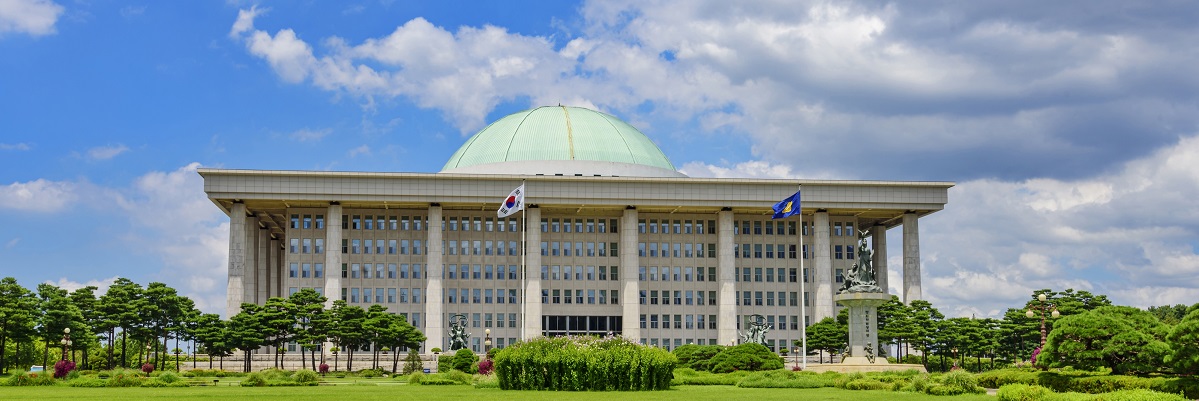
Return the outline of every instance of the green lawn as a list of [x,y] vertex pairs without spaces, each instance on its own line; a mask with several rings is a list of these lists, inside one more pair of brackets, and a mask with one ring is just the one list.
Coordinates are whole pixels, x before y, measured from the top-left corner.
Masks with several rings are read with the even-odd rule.
[[[231,386],[176,388],[81,388],[59,387],[0,387],[0,400],[82,400],[103,399],[127,401],[138,400],[227,399],[240,401],[263,400],[297,400],[308,401],[331,400],[379,400],[414,399],[424,401],[441,401],[485,400],[490,401],[525,400],[560,401],[567,398],[573,401],[606,401],[618,398],[622,401],[654,400],[719,401],[734,399],[752,399],[756,401],[784,400],[791,401],[800,398],[807,400],[937,400],[952,401],[995,400],[991,395],[938,397],[915,393],[880,391],[851,391],[832,388],[810,389],[745,389],[729,386],[679,386],[672,390],[661,392],[582,392],[576,393],[521,391],[505,391],[493,389],[475,389],[469,386],[425,386],[391,385],[367,386],[339,385],[337,386],[246,388]],[[395,382],[377,381],[390,384]]]

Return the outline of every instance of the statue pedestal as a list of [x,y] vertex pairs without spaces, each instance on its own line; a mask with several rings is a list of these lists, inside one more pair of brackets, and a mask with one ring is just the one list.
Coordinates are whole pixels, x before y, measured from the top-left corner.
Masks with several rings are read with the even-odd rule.
[[891,295],[885,293],[869,292],[847,292],[834,296],[837,302],[849,308],[849,356],[843,358],[841,364],[834,364],[809,366],[809,370],[820,371],[855,372],[884,371],[899,371],[915,369],[924,372],[925,368],[921,365],[901,364],[890,364],[884,356],[875,357],[879,352],[877,337],[877,307],[891,300]]

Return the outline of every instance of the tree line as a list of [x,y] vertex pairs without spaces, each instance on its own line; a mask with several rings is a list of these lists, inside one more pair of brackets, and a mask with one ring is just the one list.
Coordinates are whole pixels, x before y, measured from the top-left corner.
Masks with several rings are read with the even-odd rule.
[[[346,350],[351,369],[354,352],[361,349],[373,349],[374,367],[378,369],[378,354],[385,348],[396,350],[419,347],[426,337],[404,318],[387,312],[385,307],[374,305],[369,310],[337,300],[326,310],[326,298],[309,288],[285,297],[270,298],[264,305],[243,304],[238,314],[223,320],[218,315],[200,312],[192,300],[163,283],[153,282],[144,287],[126,278],[118,278],[103,295],[96,296],[97,286],[87,286],[71,292],[45,282],[32,291],[18,284],[14,277],[0,278],[0,375],[15,367],[25,368],[39,362],[47,367],[52,357],[77,361],[81,369],[135,368],[150,363],[156,369],[166,368],[172,353],[178,368],[181,341],[191,342],[194,349],[212,358],[223,358],[238,350],[245,354],[243,369],[249,371],[251,354],[267,345],[279,351],[275,358],[276,366],[282,366],[282,352],[289,343],[295,343],[307,353],[302,362],[316,371],[316,353],[325,342]],[[394,370],[399,358],[395,355],[392,362]]]
[[[1171,369],[1174,373],[1195,373],[1199,365],[1199,352],[1195,346],[1199,333],[1199,304],[1151,307],[1146,310],[1124,306],[1114,306],[1106,296],[1068,289],[1062,292],[1043,289],[1035,291],[1023,307],[1007,309],[1002,318],[947,318],[929,302],[917,299],[906,306],[895,297],[877,309],[877,333],[880,344],[889,344],[895,355],[888,355],[907,362],[923,364],[931,370],[947,370],[955,366],[981,370],[1023,361],[1031,361],[1034,353],[1038,354],[1037,366],[1047,367],[1108,368],[1117,373],[1164,373]],[[821,358],[841,353],[847,347],[848,321],[847,310],[843,309],[836,318],[827,318],[807,328],[808,349],[817,351]],[[1041,332],[1041,307],[1045,307],[1046,346],[1040,350]],[[1049,312],[1055,308],[1061,316],[1053,319]],[[1043,294],[1047,297],[1043,304],[1037,297]],[[1030,318],[1025,313],[1034,310],[1034,316]],[[908,355],[914,349],[919,356]]]

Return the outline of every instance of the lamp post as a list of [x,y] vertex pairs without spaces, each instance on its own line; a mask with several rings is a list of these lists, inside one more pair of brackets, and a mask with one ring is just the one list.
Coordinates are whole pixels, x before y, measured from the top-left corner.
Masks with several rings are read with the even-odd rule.
[[485,356],[489,357],[489,353],[492,343],[491,336],[490,338],[491,330],[489,329],[485,329],[485,335],[484,344]]
[[70,337],[70,328],[68,327],[63,329],[63,336],[60,342],[62,346],[61,360],[67,360],[67,354],[72,344]]
[[[795,368],[799,368],[799,358],[801,351],[800,347],[796,347],[795,349],[794,347],[794,356],[795,354],[794,360],[794,364]],[[805,358],[806,360],[806,355]]]
[[1041,319],[1040,332],[1041,335],[1039,348],[1043,348],[1046,342],[1047,335],[1046,326],[1046,312],[1048,312],[1052,318],[1058,318],[1060,314],[1055,305],[1051,303],[1046,303],[1047,299],[1046,295],[1042,293],[1035,298],[1041,303],[1038,305],[1030,306],[1025,314],[1027,318],[1032,318],[1036,316],[1034,310],[1039,311]]

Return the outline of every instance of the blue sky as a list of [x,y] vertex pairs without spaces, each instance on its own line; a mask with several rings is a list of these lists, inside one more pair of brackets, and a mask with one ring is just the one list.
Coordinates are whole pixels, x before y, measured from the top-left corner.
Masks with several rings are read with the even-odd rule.
[[[1192,72],[1199,59],[1199,6],[1187,3],[1042,2],[681,2],[203,2],[132,3],[33,0],[0,0],[0,274],[32,287],[40,282],[105,285],[117,276],[169,283],[212,312],[223,306],[227,219],[204,196],[196,167],[436,172],[465,138],[499,116],[539,105],[560,103],[594,108],[620,116],[653,138],[679,168],[691,176],[954,181],[949,208],[921,222],[926,297],[949,315],[996,315],[1040,288],[1078,288],[1108,295],[1120,303],[1143,306],[1199,301],[1199,171],[1199,77]],[[898,236],[889,255],[899,266]]]

